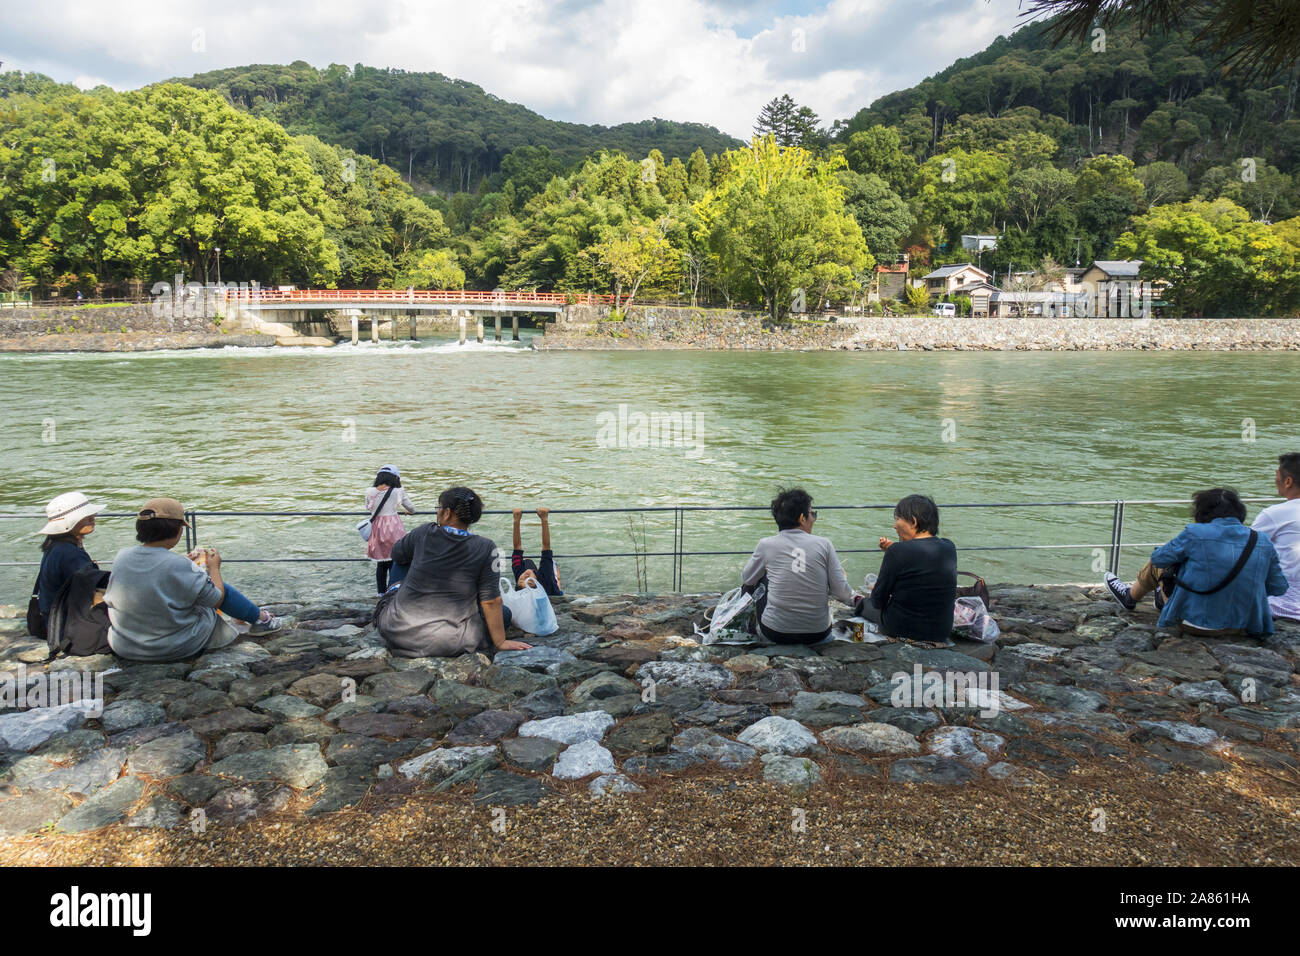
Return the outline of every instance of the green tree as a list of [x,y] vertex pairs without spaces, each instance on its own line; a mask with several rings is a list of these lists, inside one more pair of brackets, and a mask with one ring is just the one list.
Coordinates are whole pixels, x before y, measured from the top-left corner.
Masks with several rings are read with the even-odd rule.
[[817,114],[806,106],[799,106],[787,93],[771,100],[763,107],[755,124],[754,134],[759,137],[771,135],[779,146],[802,146],[808,148],[817,148],[823,139],[819,131]]
[[851,134],[843,151],[850,171],[863,175],[874,174],[888,184],[891,189],[901,192],[909,187],[916,171],[916,161],[903,147],[902,139],[898,131],[878,124],[864,131]]
[[450,249],[435,250],[425,250],[408,257],[394,277],[386,283],[386,288],[445,289],[464,289],[466,274],[458,264],[456,256]]
[[915,218],[906,201],[889,187],[885,180],[874,174],[863,175],[849,170],[838,170],[837,177],[844,189],[845,209],[856,219],[869,250],[877,257],[898,252],[899,243],[915,224]]
[[1085,162],[1076,179],[1076,193],[1081,202],[1103,193],[1123,197],[1128,201],[1130,212],[1140,207],[1144,192],[1143,184],[1136,175],[1136,167],[1128,157],[1121,155],[1099,155]]
[[1182,201],[1187,198],[1189,187],[1188,178],[1185,172],[1176,165],[1168,162],[1156,162],[1137,168],[1136,175],[1143,186],[1144,197],[1149,205],[1153,206]]
[[596,273],[605,277],[612,287],[615,309],[623,310],[630,308],[641,286],[652,284],[675,265],[671,247],[666,236],[669,224],[666,220],[651,225],[627,223],[607,230],[601,240],[581,252],[580,256],[592,262]]
[[934,156],[921,165],[916,179],[917,187],[913,201],[918,220],[933,225],[941,243],[957,244],[962,234],[986,233],[993,230],[995,219],[1007,205],[1010,166],[1006,159],[992,152],[982,151],[970,153],[959,148]]
[[702,228],[724,279],[740,295],[763,303],[774,322],[789,309],[797,289],[806,294],[836,282],[851,282],[853,274],[870,267],[872,260],[858,225],[844,208],[843,188],[834,173],[844,165],[841,157],[821,162],[800,147],[780,148],[771,136],[755,137],[750,148],[730,153],[731,167],[728,178],[696,205]]
[[1276,229],[1251,221],[1247,211],[1224,197],[1210,201],[1198,200],[1156,207],[1135,221],[1133,230],[1122,235],[1116,243],[1117,252],[1127,257],[1143,259],[1143,275],[1171,283],[1168,296],[1175,307],[1187,314],[1265,314],[1282,309],[1295,300],[1295,288],[1300,276],[1296,266],[1298,249],[1290,242],[1290,229]]
[[923,314],[928,310],[930,297],[928,292],[923,285],[918,286],[909,284],[904,288],[904,302],[912,314]]

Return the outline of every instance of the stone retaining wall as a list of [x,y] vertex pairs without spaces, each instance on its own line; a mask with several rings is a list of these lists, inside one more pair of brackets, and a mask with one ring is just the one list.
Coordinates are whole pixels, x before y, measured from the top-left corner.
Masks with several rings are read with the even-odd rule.
[[0,337],[15,338],[27,336],[64,335],[91,333],[217,333],[220,327],[209,317],[189,317],[179,314],[172,316],[155,316],[151,304],[129,304],[96,308],[74,306],[51,308],[0,308]]
[[1300,350],[1300,319],[1169,319],[1037,318],[1015,319],[909,317],[840,319],[834,322],[809,321],[773,327],[762,314],[747,311],[664,307],[633,307],[624,321],[608,322],[609,307],[572,306],[561,319],[547,327],[545,339],[534,347],[549,349],[745,349],[966,350],[1020,351],[1045,350]]
[[185,332],[97,332],[62,334],[52,332],[48,334],[0,338],[0,352],[127,352],[183,349],[237,347],[264,347],[277,345],[276,336],[253,333]]

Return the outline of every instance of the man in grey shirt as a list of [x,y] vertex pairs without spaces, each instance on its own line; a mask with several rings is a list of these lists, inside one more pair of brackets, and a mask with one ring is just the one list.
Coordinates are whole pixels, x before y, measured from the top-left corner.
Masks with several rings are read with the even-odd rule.
[[781,490],[772,503],[772,513],[779,530],[778,534],[760,540],[742,575],[742,586],[750,593],[766,578],[766,595],[757,602],[759,625],[763,635],[780,644],[807,644],[820,642],[829,636],[831,624],[828,596],[852,607],[859,598],[850,587],[844,570],[829,539],[810,534],[817,513],[811,509],[812,498],[802,489]]

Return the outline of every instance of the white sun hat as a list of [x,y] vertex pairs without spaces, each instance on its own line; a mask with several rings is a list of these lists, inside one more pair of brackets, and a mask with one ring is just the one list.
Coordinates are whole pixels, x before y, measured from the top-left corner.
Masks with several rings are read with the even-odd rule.
[[102,512],[106,506],[92,503],[82,492],[70,492],[58,496],[46,505],[47,524],[37,533],[44,535],[56,535],[70,532],[82,520]]

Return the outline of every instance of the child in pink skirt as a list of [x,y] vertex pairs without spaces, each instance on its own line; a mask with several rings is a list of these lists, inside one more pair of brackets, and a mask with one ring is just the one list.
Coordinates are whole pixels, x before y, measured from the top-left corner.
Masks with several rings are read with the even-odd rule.
[[401,483],[399,471],[394,465],[381,466],[372,487],[366,491],[366,507],[373,516],[370,535],[367,545],[367,556],[376,563],[376,578],[377,592],[382,595],[387,587],[388,577],[392,564],[391,555],[392,547],[407,533],[398,508],[414,515],[414,506]]

